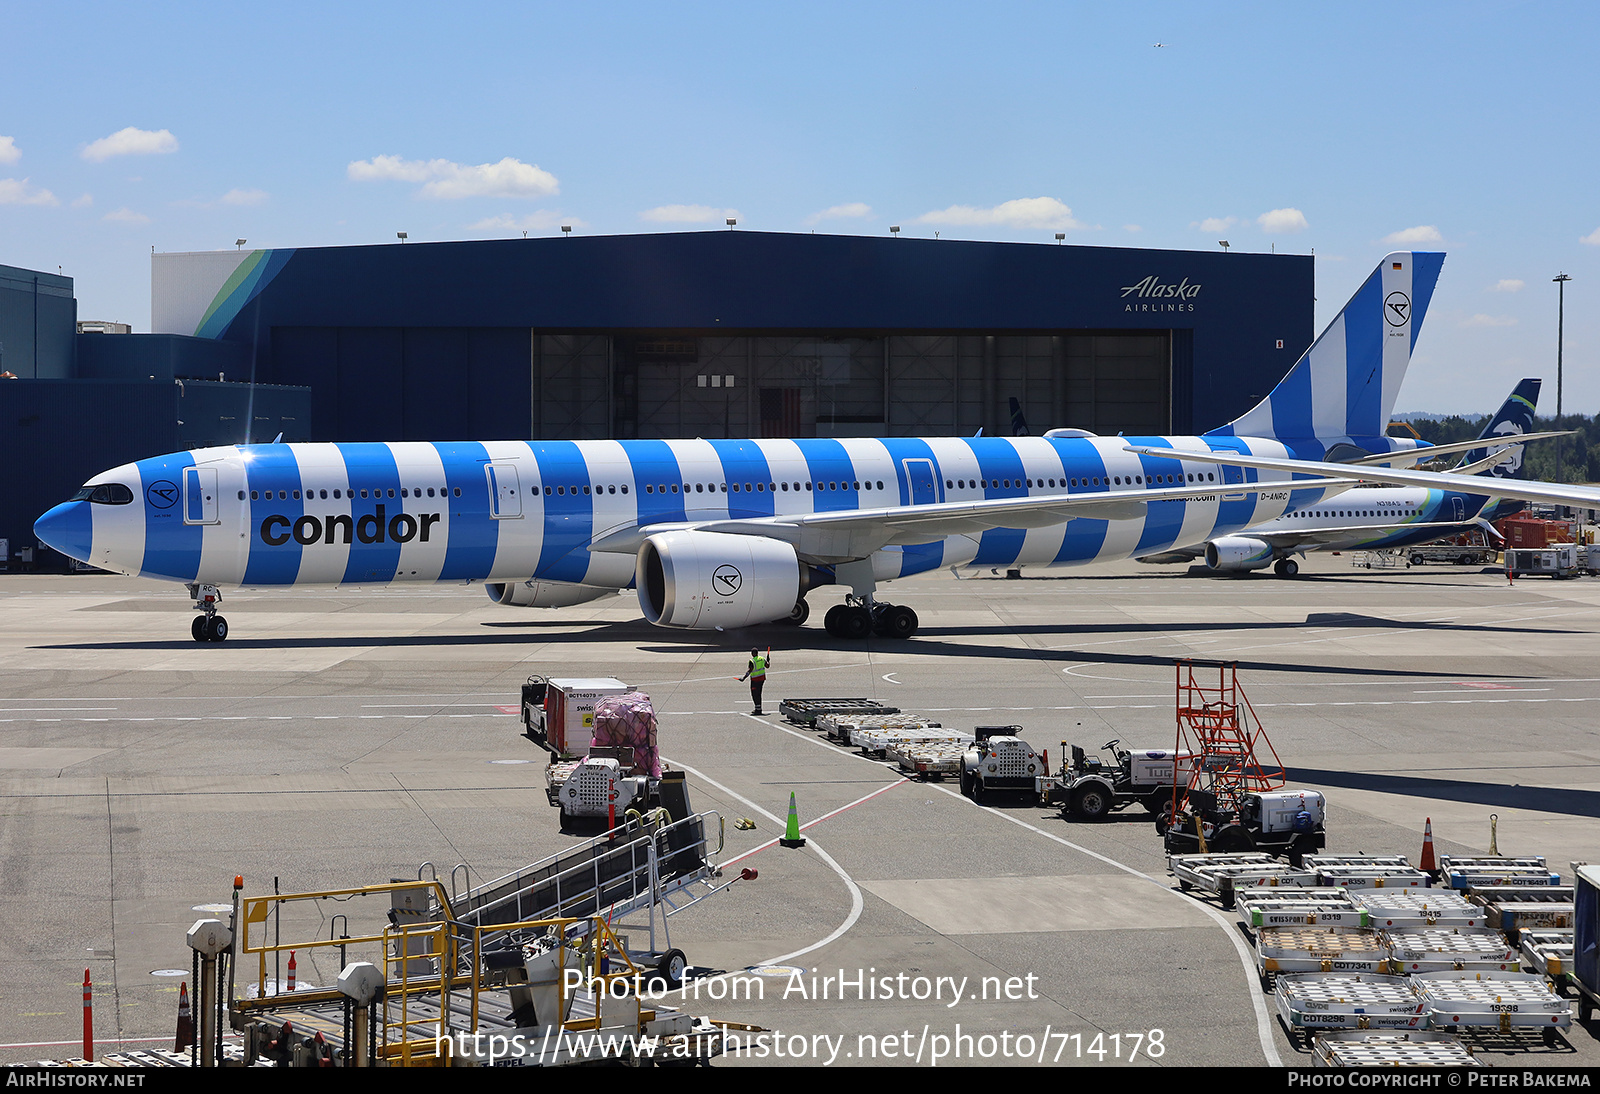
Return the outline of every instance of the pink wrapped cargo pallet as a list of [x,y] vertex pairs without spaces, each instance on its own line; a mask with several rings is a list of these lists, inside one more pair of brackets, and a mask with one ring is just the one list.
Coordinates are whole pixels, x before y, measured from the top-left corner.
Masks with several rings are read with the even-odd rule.
[[637,690],[620,695],[603,698],[596,703],[594,711],[594,732],[591,748],[598,746],[631,746],[634,751],[636,773],[659,779],[661,773],[656,720],[651,701],[647,695]]

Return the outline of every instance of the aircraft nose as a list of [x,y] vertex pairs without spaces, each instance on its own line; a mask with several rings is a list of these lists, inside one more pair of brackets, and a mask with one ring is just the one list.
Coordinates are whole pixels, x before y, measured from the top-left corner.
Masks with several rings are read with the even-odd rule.
[[70,501],[54,506],[34,523],[34,532],[40,542],[63,554],[80,561],[89,561],[92,544],[92,517],[88,501]]

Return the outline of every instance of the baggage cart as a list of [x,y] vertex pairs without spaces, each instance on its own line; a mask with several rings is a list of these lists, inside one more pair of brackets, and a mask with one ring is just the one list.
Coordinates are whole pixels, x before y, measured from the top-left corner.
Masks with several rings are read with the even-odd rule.
[[908,732],[931,727],[938,727],[939,723],[917,717],[902,715],[822,714],[816,719],[814,727],[824,733],[828,738],[847,746],[855,744],[856,734],[882,730],[900,729]]
[[1523,955],[1524,963],[1548,978],[1559,995],[1570,985],[1575,946],[1573,930],[1532,929],[1521,931],[1519,947]]
[[1278,1012],[1292,1035],[1303,1030],[1308,1040],[1315,1032],[1324,1030],[1425,1029],[1428,1020],[1425,1001],[1407,977],[1373,973],[1297,973],[1277,976],[1274,991]]
[[1249,888],[1312,887],[1316,884],[1314,873],[1294,867],[1263,852],[1233,852],[1229,853],[1172,855],[1168,859],[1169,867],[1183,891],[1198,888],[1217,895],[1224,909],[1234,908],[1236,891]]
[[1396,928],[1383,930],[1379,935],[1389,949],[1390,970],[1397,973],[1415,974],[1448,971],[1521,972],[1521,955],[1500,931],[1482,927],[1433,927],[1429,928]]
[[1252,928],[1287,926],[1368,926],[1368,913],[1354,904],[1345,890],[1337,888],[1268,888],[1235,889],[1235,904],[1242,921]]
[[1318,1066],[1333,1067],[1478,1067],[1482,1066],[1457,1039],[1449,1035],[1428,1031],[1377,1031],[1371,1032],[1334,1032],[1316,1036],[1313,1046],[1314,1060]]
[[1460,890],[1498,886],[1560,886],[1560,876],[1549,871],[1543,856],[1458,856],[1444,855],[1439,858],[1440,874],[1448,887]]
[[1486,925],[1486,910],[1453,890],[1398,888],[1353,892],[1350,897],[1356,905],[1367,910],[1371,916],[1371,925],[1380,929],[1442,926],[1451,927],[1481,927]]
[[1261,928],[1256,937],[1257,965],[1264,989],[1271,990],[1271,979],[1278,973],[1314,972],[1333,973],[1388,973],[1388,950],[1376,931],[1366,928],[1330,927],[1301,927]]
[[868,698],[793,698],[780,701],[779,714],[794,724],[812,726],[821,714],[870,714],[879,715],[899,713],[899,708],[886,705]]
[[899,746],[920,743],[946,743],[967,746],[974,740],[970,734],[962,734],[958,731],[923,725],[881,728],[869,727],[858,728],[851,731],[851,743],[865,753],[877,759],[891,759],[890,750]]
[[1572,928],[1575,914],[1574,888],[1570,886],[1494,886],[1470,890],[1470,898],[1484,907],[1488,925],[1505,932],[1514,944],[1518,942],[1520,931],[1530,928]]
[[1555,1043],[1558,1032],[1571,1026],[1571,1007],[1568,1001],[1550,991],[1543,977],[1532,972],[1424,972],[1413,977],[1428,1004],[1431,1028],[1435,1030],[1490,1029],[1506,1034],[1516,1029],[1538,1030],[1548,1045]]
[[888,750],[888,758],[896,762],[902,771],[921,780],[940,780],[949,775],[960,775],[962,757],[969,742],[946,740],[942,741],[915,741],[899,743]]
[[1404,855],[1339,855],[1317,854],[1305,856],[1306,868],[1317,871],[1320,884],[1341,886],[1351,889],[1418,888],[1428,887],[1432,882],[1427,874],[1413,867]]

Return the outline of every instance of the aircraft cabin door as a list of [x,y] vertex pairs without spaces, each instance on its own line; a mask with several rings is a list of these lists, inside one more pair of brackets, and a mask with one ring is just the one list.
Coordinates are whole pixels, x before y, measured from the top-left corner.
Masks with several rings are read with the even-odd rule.
[[1454,521],[1460,523],[1466,520],[1465,514],[1464,499],[1458,495],[1451,498]]
[[213,467],[189,467],[184,470],[184,524],[194,525],[219,524],[219,511],[217,489],[217,470]]
[[[1240,484],[1245,481],[1244,470],[1238,466],[1220,465],[1221,477],[1224,484]],[[1249,496],[1243,493],[1223,494],[1223,500],[1228,501],[1241,500]]]
[[936,480],[934,476],[932,461],[927,459],[906,459],[901,462],[905,472],[909,493],[909,504],[933,504],[939,500]]
[[522,500],[518,473],[515,465],[508,463],[490,463],[485,466],[488,480],[491,515],[494,519],[513,519],[522,517]]

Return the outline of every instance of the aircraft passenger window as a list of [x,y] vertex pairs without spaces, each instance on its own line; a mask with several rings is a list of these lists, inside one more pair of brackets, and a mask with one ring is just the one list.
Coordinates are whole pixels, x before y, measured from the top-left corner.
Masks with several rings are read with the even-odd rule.
[[881,490],[885,488],[883,483],[880,479],[876,484],[876,489]]
[[238,493],[238,500],[245,500],[245,492],[241,490]]
[[813,485],[809,480],[804,484],[805,488],[808,492],[812,490]]
[[645,488],[647,493],[654,493],[654,488],[652,484],[647,484]]
[[[853,488],[859,491],[861,487],[859,482],[853,482]],[[869,481],[868,486],[870,490],[870,483]]]
[[587,485],[583,487],[585,496],[591,494],[591,487]]
[[292,491],[292,495],[295,500],[300,500],[300,492],[301,491],[297,490]]
[[757,492],[764,492],[771,484],[767,484],[757,483],[756,486]]
[[461,488],[457,487],[452,489],[452,495],[458,499],[461,495]]
[[671,488],[672,493],[677,494],[679,490],[678,484],[674,483]]
[[616,486],[613,484],[608,487],[608,493],[613,495],[616,494]]
[[629,492],[629,488],[625,483],[621,487],[621,493],[625,495]]
[[252,490],[250,493],[250,499],[253,501],[258,500],[258,491]]
[[789,488],[789,484],[784,482],[781,486],[783,491],[787,492]]
[[[722,483],[720,486],[720,492],[726,493],[728,491],[728,487],[726,483]],[[735,484],[735,488],[737,488],[737,484]]]

